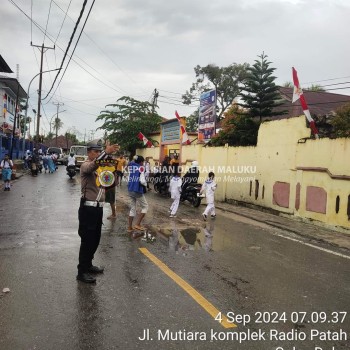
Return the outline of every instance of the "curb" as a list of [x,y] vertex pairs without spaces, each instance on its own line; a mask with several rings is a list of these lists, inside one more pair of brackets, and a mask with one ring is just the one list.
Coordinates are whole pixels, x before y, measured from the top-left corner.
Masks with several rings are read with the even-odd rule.
[[[258,217],[253,217],[244,213],[239,213],[235,210],[225,207],[216,204],[216,208],[221,210],[225,212],[229,212],[255,221],[260,222],[275,228],[281,229],[312,241],[325,244],[325,243],[333,247],[344,249],[347,251],[350,251],[350,248],[333,242],[329,240],[317,237],[306,233],[302,233],[296,229],[284,225],[279,223],[257,218]],[[337,234],[344,235],[348,234],[340,232],[335,230],[325,229]],[[308,224],[301,221],[298,221],[298,223],[303,224]],[[344,238],[350,239],[350,236],[344,236]],[[292,220],[294,219],[288,218],[283,218],[286,219]],[[315,224],[314,228],[316,229],[317,227]],[[268,213],[268,214],[275,215],[275,214]],[[255,208],[251,210],[256,210]],[[277,217],[280,215],[276,215]]]

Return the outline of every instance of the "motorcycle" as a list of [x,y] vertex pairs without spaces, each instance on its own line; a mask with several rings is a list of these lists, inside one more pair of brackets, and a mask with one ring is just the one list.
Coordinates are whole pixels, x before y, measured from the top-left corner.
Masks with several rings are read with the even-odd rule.
[[69,165],[68,167],[67,165],[66,171],[67,169],[67,174],[70,178],[71,180],[76,174],[75,165]]
[[201,203],[202,197],[200,196],[200,192],[202,185],[198,183],[192,183],[183,188],[182,190],[180,198],[180,202],[184,202],[186,200],[190,202],[194,207],[199,207]]
[[158,173],[154,176],[153,180],[155,193],[164,194],[170,196],[169,187],[169,178],[168,174]]

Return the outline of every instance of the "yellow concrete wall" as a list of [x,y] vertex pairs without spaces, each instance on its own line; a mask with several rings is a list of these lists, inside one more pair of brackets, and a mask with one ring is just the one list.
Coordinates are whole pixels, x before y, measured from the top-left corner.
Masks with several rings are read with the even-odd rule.
[[[350,228],[350,222],[347,215],[347,205],[350,192],[350,179],[334,179],[325,172],[304,170],[298,170],[298,167],[317,168],[327,168],[331,174],[350,176],[349,156],[350,148],[350,139],[321,139],[317,140],[309,139],[311,132],[307,126],[304,115],[299,117],[263,123],[260,127],[257,146],[253,147],[207,147],[203,145],[182,146],[181,158],[183,164],[189,166],[192,160],[197,160],[202,170],[200,175],[203,182],[209,171],[215,171],[218,187],[215,197],[217,201],[237,200],[270,208],[301,217],[320,221],[330,225],[335,225]],[[306,192],[307,186],[313,186],[322,187],[327,193],[327,210],[326,214],[311,212],[306,210]],[[273,204],[273,187],[276,182],[285,182],[290,184],[289,208],[284,208]],[[137,153],[159,159],[159,148],[141,150]],[[256,167],[256,173],[235,173],[231,171],[240,170],[242,166]],[[299,211],[295,209],[296,186],[299,182],[301,186]],[[259,180],[259,189],[258,198],[255,200],[255,180]],[[337,195],[341,198],[339,212],[335,212]],[[250,196],[250,181],[252,181],[252,191]],[[262,198],[262,189],[264,185],[264,198]],[[222,172],[223,168],[232,170]]]

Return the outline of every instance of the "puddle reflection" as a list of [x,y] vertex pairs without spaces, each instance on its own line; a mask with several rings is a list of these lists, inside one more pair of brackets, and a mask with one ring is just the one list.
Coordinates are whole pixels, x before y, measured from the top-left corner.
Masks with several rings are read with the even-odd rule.
[[209,252],[213,251],[212,247],[213,243],[214,232],[215,226],[215,220],[209,221],[203,224],[202,228],[196,227],[184,227],[174,220],[171,223],[170,231],[168,237],[168,245],[169,251],[175,252],[184,251],[204,250],[205,252]]

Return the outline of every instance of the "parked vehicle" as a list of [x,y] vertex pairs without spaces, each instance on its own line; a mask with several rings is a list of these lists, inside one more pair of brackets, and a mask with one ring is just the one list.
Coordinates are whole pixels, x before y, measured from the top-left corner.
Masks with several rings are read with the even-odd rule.
[[165,173],[156,173],[153,178],[154,188],[155,192],[160,193],[158,194],[166,195],[170,196],[169,187],[169,175]]
[[200,192],[202,185],[198,183],[191,183],[186,187],[182,190],[181,194],[180,201],[183,202],[186,200],[190,202],[194,207],[199,207],[201,203],[202,197],[200,196]]
[[72,145],[69,152],[74,154],[76,159],[76,163],[77,167],[80,167],[82,163],[84,163],[87,159],[88,158],[87,153],[87,146],[83,145]]

